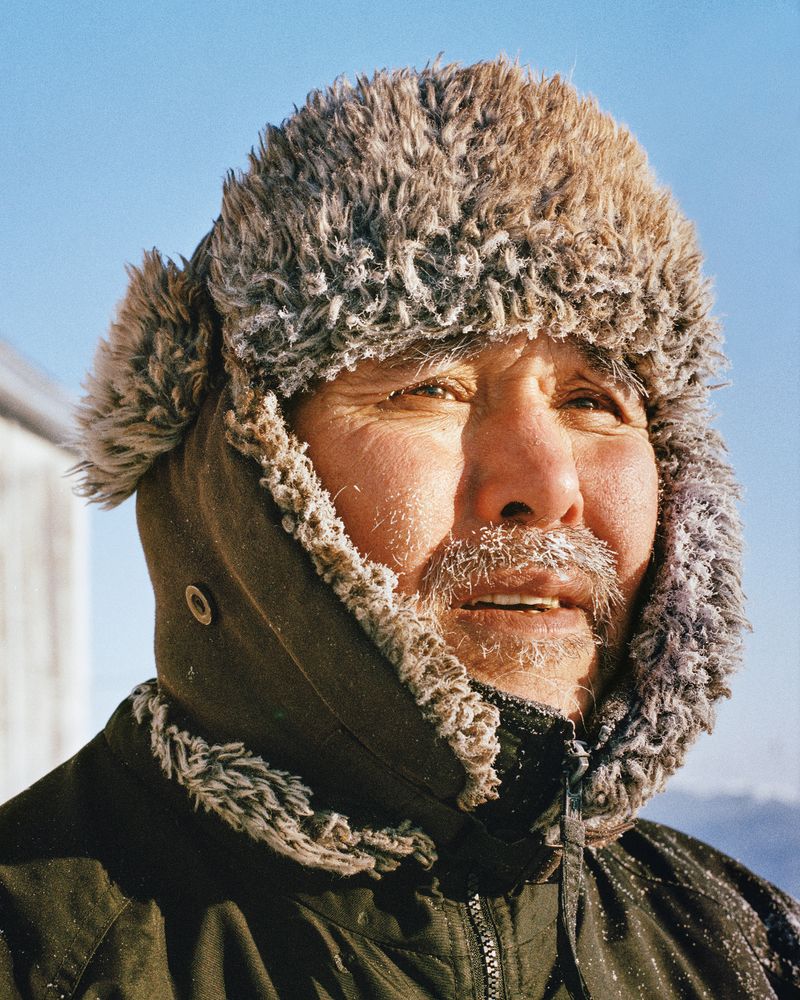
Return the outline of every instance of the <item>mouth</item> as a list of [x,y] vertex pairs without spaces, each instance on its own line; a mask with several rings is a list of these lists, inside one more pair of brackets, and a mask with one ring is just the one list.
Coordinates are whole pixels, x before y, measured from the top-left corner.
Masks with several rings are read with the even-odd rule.
[[590,629],[588,616],[582,608],[562,597],[522,592],[476,594],[460,605],[453,608],[453,620],[469,633],[484,639],[488,636],[513,636],[518,639],[539,640],[555,639],[587,634]]
[[467,589],[453,595],[452,609],[469,613],[496,611],[534,615],[548,615],[560,612],[591,611],[592,603],[591,582],[582,573],[544,571],[535,573],[519,573],[493,574],[493,578],[474,583]]
[[540,573],[526,579],[495,579],[458,596],[451,608],[452,621],[478,637],[509,635],[522,639],[552,639],[585,634],[591,629],[590,600],[587,582],[579,575]]
[[465,610],[487,610],[500,609],[504,611],[510,611],[537,614],[542,614],[563,608],[571,608],[575,606],[557,597],[523,593],[515,593],[497,594],[492,593],[475,596],[461,606]]

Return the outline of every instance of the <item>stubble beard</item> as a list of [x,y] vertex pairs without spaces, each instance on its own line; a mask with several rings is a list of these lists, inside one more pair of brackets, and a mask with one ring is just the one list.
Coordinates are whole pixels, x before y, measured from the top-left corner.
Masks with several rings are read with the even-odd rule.
[[[419,597],[422,608],[433,615],[442,636],[473,678],[501,690],[554,708],[581,723],[590,713],[616,669],[620,659],[622,632],[620,625],[623,604],[613,551],[586,528],[562,528],[545,532],[517,525],[485,527],[476,537],[450,540],[434,553],[424,577]],[[498,573],[523,574],[543,570],[581,575],[589,585],[591,596],[583,624],[565,636],[542,638],[494,634],[478,622],[466,624],[457,619],[453,606],[453,593],[486,589]]]

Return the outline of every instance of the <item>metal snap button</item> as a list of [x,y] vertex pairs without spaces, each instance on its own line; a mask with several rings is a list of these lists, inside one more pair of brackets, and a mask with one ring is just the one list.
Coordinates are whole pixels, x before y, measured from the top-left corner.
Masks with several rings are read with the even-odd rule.
[[211,624],[213,617],[213,613],[210,601],[206,596],[197,586],[191,585],[186,587],[185,594],[186,603],[193,616],[200,624],[205,625]]

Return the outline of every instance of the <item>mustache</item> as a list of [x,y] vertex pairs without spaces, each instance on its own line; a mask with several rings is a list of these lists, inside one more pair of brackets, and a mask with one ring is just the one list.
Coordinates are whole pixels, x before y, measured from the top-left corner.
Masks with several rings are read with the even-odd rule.
[[456,593],[473,592],[482,584],[491,584],[500,573],[523,576],[533,570],[582,576],[589,586],[592,621],[600,629],[610,624],[613,610],[623,603],[613,550],[585,527],[564,527],[546,531],[518,525],[494,525],[485,527],[475,536],[450,540],[434,553],[422,581],[419,597],[435,614],[450,609]]

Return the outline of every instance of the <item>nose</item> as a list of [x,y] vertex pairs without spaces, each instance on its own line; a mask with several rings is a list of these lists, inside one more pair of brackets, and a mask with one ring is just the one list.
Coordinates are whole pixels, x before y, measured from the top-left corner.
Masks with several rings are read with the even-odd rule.
[[535,413],[503,414],[485,424],[476,438],[472,474],[472,492],[475,516],[483,525],[513,521],[532,525],[544,530],[559,526],[576,526],[583,522],[583,498],[574,453],[572,436],[551,411]]

